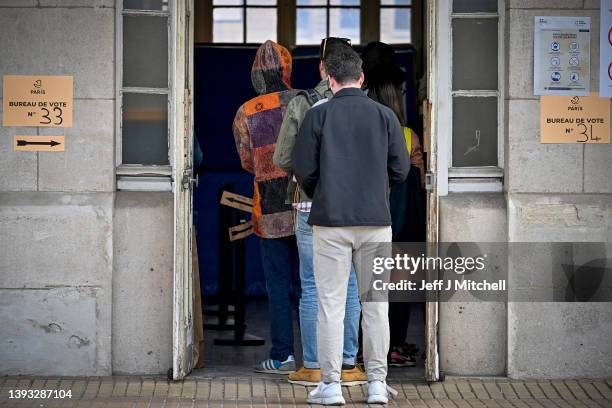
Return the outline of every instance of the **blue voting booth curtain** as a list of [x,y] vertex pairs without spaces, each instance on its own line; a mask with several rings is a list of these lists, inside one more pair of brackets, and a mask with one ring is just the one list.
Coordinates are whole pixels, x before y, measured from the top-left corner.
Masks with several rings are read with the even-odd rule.
[[[199,170],[200,176],[199,186],[194,190],[194,222],[197,233],[197,242],[199,259],[202,296],[218,295],[218,274],[232,272],[220,270],[219,249],[219,188],[229,181],[234,184],[234,192],[249,197],[253,195],[253,176],[242,169],[232,133],[232,124],[236,111],[242,103],[256,96],[251,83],[251,67],[258,45],[197,45],[194,54],[194,122],[195,135],[202,151],[202,164]],[[295,89],[313,88],[320,80],[318,68],[318,46],[312,47],[297,47],[293,52],[292,84]],[[246,262],[245,269],[245,286],[247,296],[261,296],[266,294],[264,277],[261,262],[258,238],[252,234],[245,241]],[[413,78],[413,49],[400,49],[397,53],[397,62],[407,71],[407,78]],[[408,81],[406,89],[408,123],[416,123],[418,113],[414,105],[415,91],[412,81]],[[244,213],[245,220],[249,219],[251,215]]]

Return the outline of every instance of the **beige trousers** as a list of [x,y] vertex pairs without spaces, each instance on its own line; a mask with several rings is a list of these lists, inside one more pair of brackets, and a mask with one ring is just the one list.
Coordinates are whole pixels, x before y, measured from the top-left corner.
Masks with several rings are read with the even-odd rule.
[[[372,250],[372,243],[391,242],[391,227],[331,227],[313,226],[313,265],[318,297],[317,339],[319,363],[321,368],[321,379],[325,382],[340,382],[342,362],[344,325],[344,318],[347,289],[351,263],[355,265],[361,293],[366,292],[372,276],[372,266],[367,262],[361,261],[371,256],[367,252]],[[389,344],[388,302],[367,302],[362,300],[362,314],[363,348],[366,372],[369,381],[386,379],[387,371],[387,356]]]

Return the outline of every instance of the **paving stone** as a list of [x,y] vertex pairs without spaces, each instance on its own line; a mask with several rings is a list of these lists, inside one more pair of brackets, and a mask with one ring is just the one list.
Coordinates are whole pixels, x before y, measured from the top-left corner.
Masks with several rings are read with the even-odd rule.
[[[280,380],[264,380],[256,378],[189,379],[179,382],[169,382],[163,377],[73,377],[55,378],[33,377],[0,377],[0,407],[59,407],[63,408],[92,407],[115,407],[246,408],[307,407],[306,393],[314,387],[295,386]],[[390,384],[399,391],[399,395],[390,401],[389,407],[408,408],[612,408],[612,388],[608,380],[528,381],[507,380],[453,379],[442,383],[427,384],[410,382]],[[72,398],[47,400],[42,403],[38,400],[8,400],[9,389],[63,389],[72,391]],[[367,385],[342,388],[348,405],[354,408],[366,407]]]
[[113,398],[114,397],[120,397],[125,396],[126,393],[129,380],[128,377],[124,377],[116,380],[114,386],[112,393]]
[[546,398],[545,394],[543,392],[540,388],[538,384],[538,383],[533,382],[529,382],[525,384],[526,387],[534,398],[539,399]]
[[593,385],[602,395],[605,399],[609,399],[612,400],[612,388],[608,387],[606,383],[602,381],[597,381],[593,383]]
[[[306,387],[298,386],[294,386],[294,398],[298,401],[305,401],[307,397],[308,393]],[[355,398],[355,394],[352,394],[352,398]],[[349,391],[353,392],[354,387]]]
[[442,384],[440,383],[433,383],[431,384],[430,385],[430,389],[432,393],[436,399],[446,399],[447,395]]
[[498,384],[494,382],[484,382],[484,386],[488,393],[492,399],[503,399],[503,395],[501,390]]
[[142,383],[140,378],[136,377],[129,380],[128,383],[125,394],[128,397],[135,397],[140,395],[140,391],[141,389]]
[[544,394],[546,398],[551,399],[555,399],[560,398],[560,396],[550,382],[541,382],[543,383],[539,383],[539,385]]
[[562,398],[566,400],[573,399],[575,398],[567,386],[561,381],[551,381],[551,386],[558,392],[561,397]]
[[413,384],[408,383],[406,384],[401,384],[401,387],[407,399],[419,399],[419,396],[415,385]]
[[182,392],[183,382],[170,382],[169,385],[168,393],[168,397],[180,397]]
[[223,398],[223,383],[221,382],[212,382],[211,384],[209,400],[217,402],[217,401],[221,401]]
[[89,380],[87,383],[85,391],[83,397],[84,398],[92,399],[93,398],[98,394],[98,391],[100,387],[100,381],[96,380]]
[[238,385],[238,399],[243,400],[252,398],[251,397],[251,385],[250,381],[240,380],[237,385]]
[[168,381],[164,380],[157,380],[159,381],[155,381],[155,387],[154,391],[153,396],[158,397],[164,397],[168,395],[169,386]]
[[579,383],[579,385],[590,399],[598,400],[603,398],[603,396],[596,388],[592,383],[583,381]]
[[580,400],[588,399],[588,397],[582,389],[578,384],[578,382],[574,381],[565,381],[566,386],[567,386],[577,399]]
[[458,381],[456,384],[457,388],[464,399],[476,399],[476,397],[472,391],[470,385],[467,381]]
[[114,386],[114,382],[107,380],[105,380],[100,383],[100,386],[98,392],[98,397],[102,397],[102,398],[106,397],[110,397],[112,394]]
[[198,381],[196,387],[196,399],[205,399],[207,400],[209,398],[210,394],[211,383],[208,381]]
[[141,396],[148,397],[153,396],[153,395],[155,391],[155,381],[152,379],[145,379],[142,384],[140,394]]
[[516,382],[512,382],[511,384],[516,393],[520,399],[528,399],[532,396],[531,395],[526,387],[524,383]]
[[423,399],[432,399],[434,398],[428,385],[417,384],[416,388],[420,398]]
[[472,382],[471,380],[470,384],[477,398],[482,400],[489,399],[491,398],[485,389],[484,386],[481,382]]

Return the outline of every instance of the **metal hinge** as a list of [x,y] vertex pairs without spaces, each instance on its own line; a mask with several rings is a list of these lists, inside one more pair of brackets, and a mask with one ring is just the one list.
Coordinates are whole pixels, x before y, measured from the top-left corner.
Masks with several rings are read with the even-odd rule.
[[194,187],[193,186],[197,187],[199,183],[199,175],[196,175],[195,179],[193,176],[193,172],[191,167],[186,167],[183,173],[182,181],[181,183],[184,190],[190,189]]
[[433,190],[434,188],[436,178],[434,173],[427,172],[425,175],[425,189],[429,191]]

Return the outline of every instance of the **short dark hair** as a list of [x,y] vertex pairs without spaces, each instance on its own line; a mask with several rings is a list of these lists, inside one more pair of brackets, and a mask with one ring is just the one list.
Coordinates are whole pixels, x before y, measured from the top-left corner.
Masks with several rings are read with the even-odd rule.
[[324,61],[324,64],[327,74],[334,78],[339,84],[344,84],[348,82],[359,80],[362,70],[362,61],[358,53],[351,48],[347,47],[342,47],[335,50],[327,55]]
[[329,53],[334,51],[333,50],[339,47],[351,47],[351,40],[347,38],[335,37],[327,37],[322,39],[320,46],[319,53],[320,60],[325,60]]

